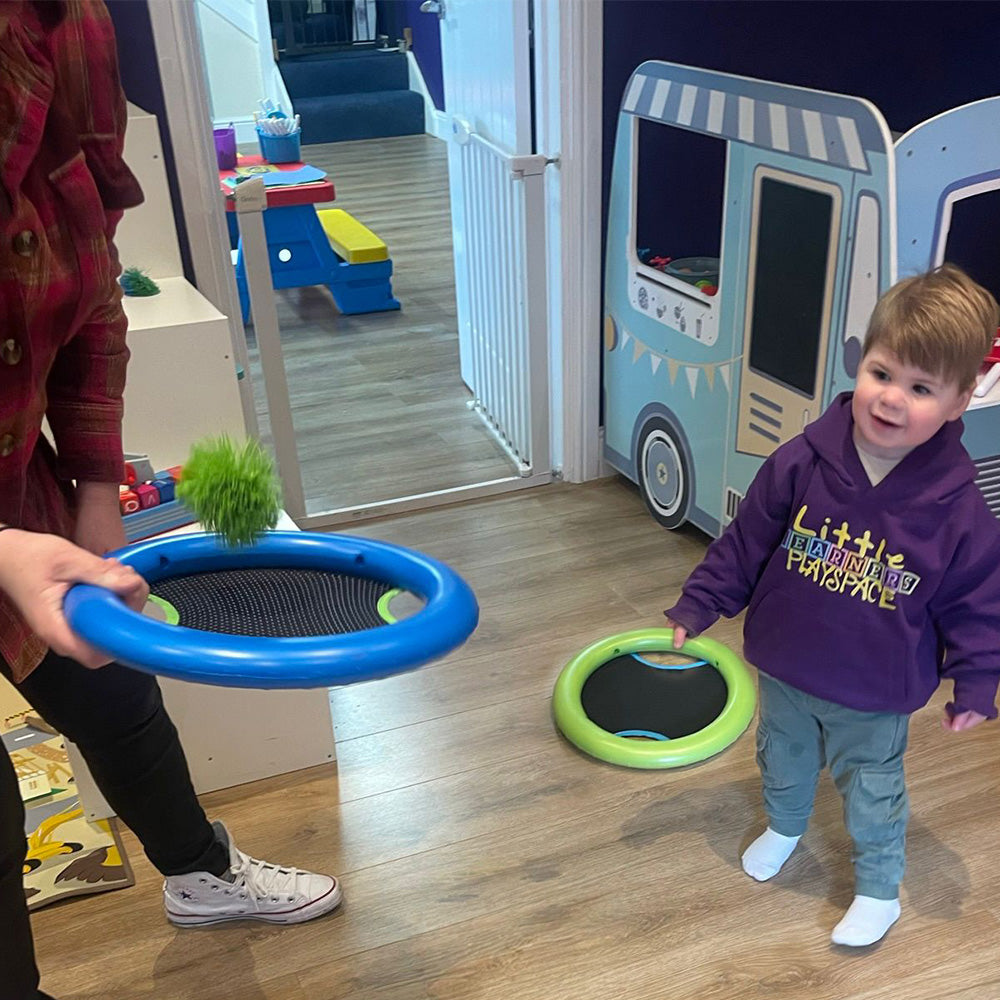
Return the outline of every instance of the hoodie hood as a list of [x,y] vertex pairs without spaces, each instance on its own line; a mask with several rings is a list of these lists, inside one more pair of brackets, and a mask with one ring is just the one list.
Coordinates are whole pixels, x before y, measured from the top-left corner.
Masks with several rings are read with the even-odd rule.
[[907,506],[914,503],[924,505],[947,501],[976,479],[976,468],[961,442],[964,426],[961,419],[945,423],[933,437],[906,455],[878,486],[872,487],[859,457],[853,439],[852,392],[844,392],[839,395],[820,417],[805,428],[803,436],[824,465],[828,477],[839,481],[841,488],[863,490],[878,489],[885,499],[904,500]]

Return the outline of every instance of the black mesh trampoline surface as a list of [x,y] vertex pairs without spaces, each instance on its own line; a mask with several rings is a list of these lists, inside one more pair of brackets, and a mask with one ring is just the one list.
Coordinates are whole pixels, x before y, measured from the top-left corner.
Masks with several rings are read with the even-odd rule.
[[268,567],[214,571],[166,578],[151,585],[151,592],[173,606],[178,613],[180,626],[209,632],[260,637],[306,637],[354,632],[387,624],[377,609],[380,599],[393,588],[390,584],[360,576],[316,570],[272,568]]
[[681,669],[659,668],[629,654],[613,658],[600,666],[585,680],[580,700],[585,713],[599,727],[610,733],[645,732],[658,734],[668,739],[677,739],[702,730],[718,717],[725,706],[728,694],[726,682],[715,667],[706,663],[688,666]]

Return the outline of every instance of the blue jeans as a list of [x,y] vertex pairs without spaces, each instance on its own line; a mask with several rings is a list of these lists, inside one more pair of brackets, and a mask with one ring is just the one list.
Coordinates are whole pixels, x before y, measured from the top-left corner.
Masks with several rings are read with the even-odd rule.
[[856,893],[881,899],[897,899],[904,869],[905,835],[909,811],[903,771],[903,756],[907,742],[909,716],[905,714],[857,711],[812,696],[759,672],[760,718],[757,734],[757,762],[762,774],[764,804],[772,830],[789,837],[804,834],[812,809],[817,782],[822,766],[827,766],[843,801],[845,824],[853,841]]

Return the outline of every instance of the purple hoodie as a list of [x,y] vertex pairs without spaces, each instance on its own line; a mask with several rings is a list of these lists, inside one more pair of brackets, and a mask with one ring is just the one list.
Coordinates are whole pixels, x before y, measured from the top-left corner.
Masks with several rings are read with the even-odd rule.
[[1000,526],[974,482],[975,467],[961,443],[962,421],[946,423],[934,437],[908,454],[877,486],[871,486],[852,441],[851,393],[843,393],[800,435],[779,448],[760,469],[730,525],[686,581],[681,599],[665,614],[697,635],[722,616],[732,617],[747,607],[743,644],[747,659],[769,674],[805,692],[857,710],[909,713],[925,705],[943,677],[954,681],[955,712],[971,709],[993,719],[1000,671]]

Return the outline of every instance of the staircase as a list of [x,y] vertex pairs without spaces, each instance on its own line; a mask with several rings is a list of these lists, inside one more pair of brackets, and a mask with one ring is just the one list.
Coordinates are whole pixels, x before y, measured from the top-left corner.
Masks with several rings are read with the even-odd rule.
[[425,131],[423,98],[409,89],[409,73],[406,55],[396,50],[383,51],[368,49],[360,51],[328,52],[281,59],[279,67],[296,112],[302,119],[302,138],[304,143],[321,143],[402,135],[421,134]]

